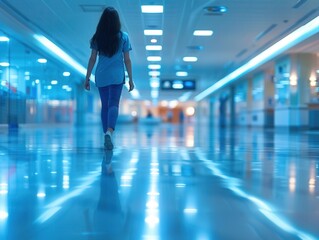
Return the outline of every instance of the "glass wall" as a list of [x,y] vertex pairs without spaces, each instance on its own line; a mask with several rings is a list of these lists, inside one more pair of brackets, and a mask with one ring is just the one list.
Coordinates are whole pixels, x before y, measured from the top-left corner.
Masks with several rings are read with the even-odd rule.
[[17,126],[22,123],[70,123],[73,121],[74,95],[74,84],[80,77],[66,67],[49,58],[34,47],[31,48],[23,43],[17,41],[11,37],[0,31],[0,124],[8,124],[12,126]]
[[296,80],[292,79],[294,80],[291,82],[290,77],[290,70],[291,72],[290,66],[291,64],[288,58],[278,63],[275,69],[275,97],[276,105],[277,107],[288,106],[289,104],[290,85],[296,86]]

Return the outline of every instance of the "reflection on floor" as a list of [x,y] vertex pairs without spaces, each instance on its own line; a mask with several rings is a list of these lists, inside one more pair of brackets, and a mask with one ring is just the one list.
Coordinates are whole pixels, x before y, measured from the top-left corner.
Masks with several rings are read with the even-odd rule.
[[300,239],[319,239],[319,132],[289,132],[269,130],[243,129],[209,129],[191,125],[164,125],[150,127],[137,125],[124,125],[119,127],[114,138],[115,146],[114,151],[104,151],[100,127],[89,126],[85,128],[65,127],[22,127],[17,131],[8,131],[4,128],[0,129],[0,239],[11,240],[56,240],[101,239],[198,240]]

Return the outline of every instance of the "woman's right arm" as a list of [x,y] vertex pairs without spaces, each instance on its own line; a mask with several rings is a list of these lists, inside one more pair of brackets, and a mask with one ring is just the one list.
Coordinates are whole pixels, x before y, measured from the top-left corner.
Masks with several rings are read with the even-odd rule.
[[89,59],[87,70],[86,77],[85,81],[84,86],[86,90],[90,90],[90,82],[89,84],[91,74],[94,66],[96,62],[97,54],[97,50],[93,49],[92,49],[90,58]]

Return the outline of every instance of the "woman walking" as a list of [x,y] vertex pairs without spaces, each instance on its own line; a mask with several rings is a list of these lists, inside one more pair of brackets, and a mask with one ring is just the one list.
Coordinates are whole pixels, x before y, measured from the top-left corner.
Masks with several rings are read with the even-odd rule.
[[101,117],[104,134],[104,146],[108,151],[113,149],[112,135],[114,131],[119,112],[119,103],[123,86],[125,82],[125,77],[124,64],[127,71],[129,79],[129,91],[134,90],[134,83],[132,79],[132,69],[129,51],[132,49],[130,43],[127,33],[121,31],[121,25],[118,13],[113,7],[108,7],[103,11],[95,32],[90,42],[91,51],[91,55],[89,59],[86,77],[84,85],[85,89],[90,90],[90,77],[98,55],[98,61],[95,73],[95,83],[98,88],[102,105],[101,113]]

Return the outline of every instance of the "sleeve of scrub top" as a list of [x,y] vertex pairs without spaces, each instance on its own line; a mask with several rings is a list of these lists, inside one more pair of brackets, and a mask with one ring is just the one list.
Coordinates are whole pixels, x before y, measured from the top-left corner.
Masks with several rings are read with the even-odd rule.
[[131,44],[130,43],[129,38],[127,34],[128,33],[123,33],[123,38],[124,42],[123,47],[123,52],[127,52],[131,50],[132,50]]

